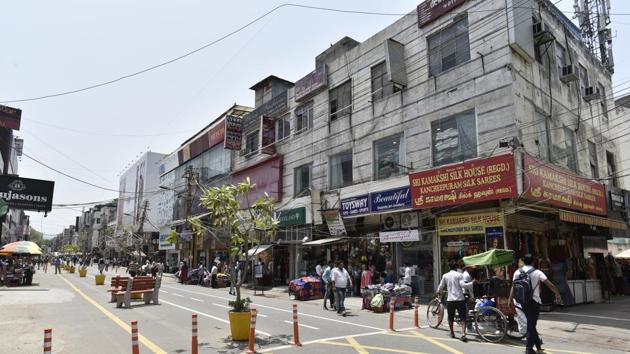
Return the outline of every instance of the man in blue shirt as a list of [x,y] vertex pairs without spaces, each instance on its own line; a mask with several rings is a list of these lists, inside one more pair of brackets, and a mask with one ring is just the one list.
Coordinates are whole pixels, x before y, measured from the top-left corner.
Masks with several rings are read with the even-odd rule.
[[328,308],[326,305],[328,300],[330,300],[331,305],[335,305],[332,288],[332,271],[331,262],[328,263],[322,273],[322,277],[321,278],[325,288],[325,293],[324,298],[323,309],[328,310]]

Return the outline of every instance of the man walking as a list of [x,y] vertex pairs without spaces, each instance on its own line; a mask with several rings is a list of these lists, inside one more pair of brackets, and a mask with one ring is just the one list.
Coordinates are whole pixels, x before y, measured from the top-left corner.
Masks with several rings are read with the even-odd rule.
[[337,313],[345,316],[346,314],[344,302],[347,287],[352,286],[352,281],[350,275],[344,267],[344,263],[340,261],[336,269],[332,273],[332,282],[335,289],[336,298],[337,306]]
[[[561,295],[556,287],[547,277],[542,271],[538,270],[533,267],[533,256],[530,254],[526,254],[523,259],[524,266],[517,270],[514,274],[513,279],[513,283],[508,301],[510,304],[514,298],[522,307],[525,313],[527,320],[526,349],[525,354],[533,354],[538,352],[542,352],[542,342],[538,334],[536,327],[540,312],[541,299],[540,296],[540,283],[544,284],[555,294],[556,302],[561,304]],[[532,350],[535,345],[537,351]]]
[[442,276],[438,289],[438,295],[445,287],[448,293],[447,300],[447,308],[449,329],[451,338],[455,338],[454,330],[453,328],[454,324],[455,312],[459,313],[462,334],[460,338],[462,342],[467,342],[466,333],[466,303],[463,288],[472,286],[474,282],[466,283],[463,278],[462,274],[457,271],[457,261],[449,261],[449,267],[450,271]]
[[332,287],[332,268],[330,263],[327,264],[322,273],[321,279],[323,283],[325,292],[324,296],[323,309],[328,311],[327,302],[329,300],[332,308],[334,305],[334,297]]
[[55,270],[55,274],[61,274],[61,269],[60,267],[61,263],[61,259],[58,257],[56,257],[54,261]]

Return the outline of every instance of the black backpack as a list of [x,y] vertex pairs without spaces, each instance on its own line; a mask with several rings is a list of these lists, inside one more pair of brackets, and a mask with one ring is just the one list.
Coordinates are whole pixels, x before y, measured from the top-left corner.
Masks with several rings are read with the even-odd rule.
[[532,285],[530,275],[536,268],[532,268],[526,272],[519,268],[519,275],[517,279],[513,281],[512,285],[513,291],[513,297],[524,309],[528,308],[533,300],[533,293],[534,289]]

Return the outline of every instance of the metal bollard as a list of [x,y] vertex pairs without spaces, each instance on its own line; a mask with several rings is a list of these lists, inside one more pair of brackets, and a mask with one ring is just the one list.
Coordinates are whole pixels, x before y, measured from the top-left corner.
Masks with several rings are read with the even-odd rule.
[[389,304],[390,310],[389,327],[389,331],[395,331],[394,326],[394,315],[395,303],[395,299],[392,297]]
[[418,298],[417,296],[414,300],[414,325],[412,325],[416,328],[419,328],[419,319],[418,302]]
[[293,304],[293,321],[294,341],[294,345],[298,346],[302,346],[299,337],[298,317],[298,313],[297,304]]
[[254,308],[252,308],[251,311],[250,331],[249,336],[249,345],[247,353],[250,354],[256,353],[255,350],[255,331],[257,314],[257,310]]
[[192,315],[192,354],[198,354],[198,340],[197,335],[198,331],[197,324],[198,315],[194,312]]
[[45,329],[44,332],[44,344],[43,353],[46,354],[51,354],[52,352],[52,329]]
[[132,354],[139,354],[138,334],[138,330],[137,321],[133,320],[135,321],[131,321],[131,325],[132,343]]

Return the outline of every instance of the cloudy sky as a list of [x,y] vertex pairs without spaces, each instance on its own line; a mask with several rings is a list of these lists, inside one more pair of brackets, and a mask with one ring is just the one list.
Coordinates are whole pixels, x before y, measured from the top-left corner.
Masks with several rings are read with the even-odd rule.
[[[175,63],[110,85],[71,95],[35,101],[7,104],[23,110],[21,130],[15,134],[25,139],[24,152],[65,173],[106,188],[117,189],[120,172],[146,150],[168,153],[234,103],[253,105],[254,98],[250,86],[271,73],[293,82],[314,69],[314,57],[346,34],[361,42],[394,21],[399,17],[336,13],[312,9],[284,7],[232,37]],[[0,41],[0,102],[40,96],[84,87],[113,79],[168,60],[208,43],[236,29],[279,5],[282,1],[88,1],[39,1],[21,0],[1,2]],[[18,169],[22,177],[55,180],[54,204],[90,202],[117,197],[116,193],[81,184],[40,165],[23,156]],[[616,68],[614,79],[620,94],[628,85],[623,82],[630,80],[630,16],[613,16],[613,27]],[[354,0],[342,1],[321,0],[298,2],[307,5],[374,12],[405,13],[413,10],[419,1],[396,1]],[[45,219],[42,214],[31,213],[31,225],[49,235],[58,233],[81,212],[81,207],[72,209],[55,208]],[[613,13],[630,14],[630,1],[613,0]],[[557,5],[570,12],[573,0],[563,0]]]

